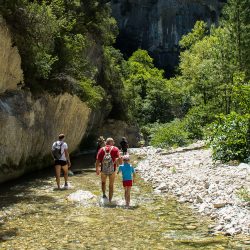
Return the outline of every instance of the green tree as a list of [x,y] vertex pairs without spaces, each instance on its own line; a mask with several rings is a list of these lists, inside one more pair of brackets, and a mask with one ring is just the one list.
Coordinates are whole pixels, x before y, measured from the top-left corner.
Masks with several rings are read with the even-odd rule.
[[179,44],[182,49],[188,49],[198,41],[202,40],[207,34],[208,33],[208,29],[207,24],[203,21],[197,21],[194,26],[194,27],[191,32],[186,35],[183,35],[179,43]]
[[125,72],[124,83],[125,87],[126,95],[128,101],[130,118],[132,119],[135,118],[137,122],[141,124],[145,124],[150,122],[161,121],[166,121],[171,119],[171,111],[169,99],[170,94],[169,93],[166,85],[166,81],[163,76],[163,70],[160,70],[154,67],[153,63],[153,59],[149,56],[147,52],[139,49],[130,57],[125,67]]
[[223,18],[221,23],[223,27],[227,28],[230,35],[230,40],[232,44],[233,48],[232,52],[234,52],[235,62],[238,68],[238,71],[243,71],[247,73],[247,78],[249,79],[250,60],[249,56],[250,50],[249,43],[250,45],[250,25],[249,27],[250,19],[249,15],[250,11],[250,0],[229,0],[225,6],[223,10]]

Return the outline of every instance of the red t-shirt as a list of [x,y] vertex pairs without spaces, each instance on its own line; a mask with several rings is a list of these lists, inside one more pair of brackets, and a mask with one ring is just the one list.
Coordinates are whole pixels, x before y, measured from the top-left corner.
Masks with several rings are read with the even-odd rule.
[[[105,146],[106,152],[109,152],[110,148],[113,147],[110,154],[111,154],[111,157],[112,159],[114,163],[115,159],[119,157],[119,150],[118,148],[114,146],[107,145]],[[96,159],[100,161],[101,162],[102,162],[105,154],[103,147],[99,149]],[[116,169],[116,164],[114,164],[114,168]]]

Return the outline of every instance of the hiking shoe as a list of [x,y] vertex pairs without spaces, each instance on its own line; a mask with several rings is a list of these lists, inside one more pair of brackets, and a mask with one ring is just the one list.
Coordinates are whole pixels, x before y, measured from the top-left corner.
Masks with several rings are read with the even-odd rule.
[[103,195],[103,198],[106,199],[107,199],[107,197],[104,193]]
[[64,189],[69,189],[69,188],[68,184],[65,184],[64,187]]

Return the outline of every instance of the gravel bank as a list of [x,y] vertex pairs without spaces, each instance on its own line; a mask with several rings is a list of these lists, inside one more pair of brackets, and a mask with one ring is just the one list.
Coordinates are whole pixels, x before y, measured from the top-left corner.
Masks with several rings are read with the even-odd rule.
[[130,149],[130,153],[141,156],[145,154],[145,159],[139,162],[137,169],[142,177],[146,181],[151,182],[156,193],[170,193],[176,196],[181,203],[189,203],[197,211],[202,214],[211,216],[215,220],[216,224],[214,228],[214,233],[221,232],[231,235],[242,233],[250,235],[250,203],[242,201],[237,194],[242,187],[246,188],[250,192],[250,165],[242,163],[237,166],[232,166],[213,162],[211,156],[211,150],[202,148],[203,142],[199,142],[184,148],[179,148],[169,151],[147,147],[136,149]]

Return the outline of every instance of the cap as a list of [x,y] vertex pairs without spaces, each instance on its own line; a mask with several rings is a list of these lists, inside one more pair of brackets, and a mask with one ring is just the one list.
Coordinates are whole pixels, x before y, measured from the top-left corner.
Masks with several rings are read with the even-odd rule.
[[125,160],[126,161],[130,159],[130,156],[127,154],[123,156],[123,160]]

